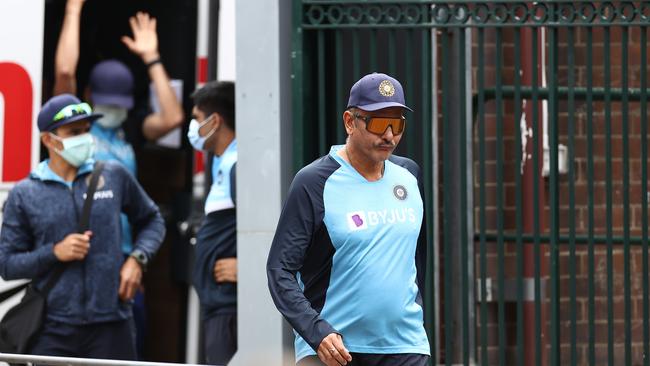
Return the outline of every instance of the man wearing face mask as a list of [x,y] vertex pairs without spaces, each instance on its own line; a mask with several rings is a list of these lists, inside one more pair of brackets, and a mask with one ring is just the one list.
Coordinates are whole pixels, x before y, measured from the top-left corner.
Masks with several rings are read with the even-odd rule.
[[[134,106],[134,78],[132,73],[124,63],[114,58],[97,63],[90,72],[88,91],[88,98],[92,101],[94,110],[103,115],[91,128],[91,134],[95,137],[96,143],[95,159],[102,161],[119,161],[136,177],[136,160],[132,145],[127,141],[122,127],[130,111]],[[135,54],[140,57],[146,66],[160,105],[160,112],[147,115],[143,121],[142,132],[147,139],[156,139],[182,124],[184,117],[183,110],[171,87],[169,78],[160,59],[156,29],[156,20],[145,13],[139,12],[129,20],[133,38],[124,36],[121,41]],[[80,17],[85,0],[67,0],[66,10],[55,58],[55,94],[66,93],[76,94],[77,84],[76,73],[79,51]],[[146,321],[144,295],[142,291],[138,291],[134,306],[138,351],[141,356],[144,350],[144,338],[146,331]],[[124,213],[121,217],[122,235],[122,249],[124,257],[133,254],[131,227]],[[136,256],[142,254],[135,251]]]
[[63,266],[64,272],[48,293],[44,323],[28,353],[42,355],[134,360],[136,356],[132,327],[132,300],[141,281],[143,269],[142,259],[133,256],[123,259],[120,244],[120,212],[126,213],[136,232],[134,246],[144,257],[144,261],[151,259],[157,251],[164,237],[165,227],[158,208],[133,177],[120,163],[106,162],[99,178],[89,221],[89,229],[81,234],[77,232],[79,217],[95,161],[93,157],[94,139],[90,133],[91,124],[102,116],[93,113],[89,105],[67,93],[51,98],[37,115],[42,144],[48,149],[49,158],[39,164],[29,177],[18,183],[10,192],[4,208],[2,227],[0,234],[0,276],[5,280],[29,278],[37,289],[42,289],[59,266]]
[[193,283],[201,301],[203,313],[205,362],[209,364],[226,365],[237,350],[237,315],[236,311],[237,287],[236,232],[236,175],[237,145],[235,134],[234,82],[210,82],[192,95],[194,101],[193,116],[188,132],[188,139],[196,150],[214,153],[211,169],[213,181],[205,203],[205,218],[198,232],[193,275]]

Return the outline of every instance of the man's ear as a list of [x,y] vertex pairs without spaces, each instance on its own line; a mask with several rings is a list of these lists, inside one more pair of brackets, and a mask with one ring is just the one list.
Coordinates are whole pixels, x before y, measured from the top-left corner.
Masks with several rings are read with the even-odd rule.
[[352,112],[348,110],[346,110],[343,114],[343,120],[344,126],[348,135],[351,135],[355,128],[355,120],[354,116]]
[[51,137],[49,133],[45,132],[41,132],[40,135],[40,137],[41,141],[46,148],[50,148],[50,149],[54,147],[52,143],[53,138]]

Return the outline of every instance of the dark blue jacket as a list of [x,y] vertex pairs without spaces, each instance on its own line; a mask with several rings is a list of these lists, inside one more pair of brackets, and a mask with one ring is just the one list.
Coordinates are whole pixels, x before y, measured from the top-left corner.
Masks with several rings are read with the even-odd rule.
[[[83,261],[67,262],[65,271],[50,293],[47,300],[47,318],[53,320],[70,324],[86,324],[126,319],[131,316],[131,304],[119,300],[120,269],[125,261],[121,249],[120,211],[126,213],[136,233],[135,248],[143,250],[151,259],[161,245],[165,232],[164,222],[157,207],[129,172],[117,163],[106,162],[97,187],[89,223],[90,229],[93,233],[88,254]],[[79,168],[76,178],[72,183],[64,181],[50,170],[45,160],[25,179],[19,182],[10,192],[4,208],[2,227],[0,234],[0,276],[6,280],[30,278],[38,289],[43,287],[58,261],[53,252],[53,246],[70,234],[76,232],[87,186],[95,162],[90,161]]]

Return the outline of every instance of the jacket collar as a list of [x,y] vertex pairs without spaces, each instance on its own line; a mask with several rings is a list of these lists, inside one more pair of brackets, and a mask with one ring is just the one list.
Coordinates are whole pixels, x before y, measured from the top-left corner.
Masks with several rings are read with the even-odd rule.
[[[30,178],[43,181],[52,181],[61,183],[71,187],[72,182],[67,182],[53,171],[51,169],[49,166],[49,159],[46,159],[38,164],[38,165],[30,174]],[[94,169],[95,159],[89,159],[78,168],[76,176],[77,177],[90,173]]]

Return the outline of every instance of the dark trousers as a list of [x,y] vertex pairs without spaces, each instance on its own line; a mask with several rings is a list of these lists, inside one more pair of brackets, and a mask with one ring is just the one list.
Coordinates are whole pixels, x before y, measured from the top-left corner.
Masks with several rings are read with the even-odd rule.
[[[352,361],[346,365],[349,366],[426,366],[430,358],[428,355],[416,354],[377,354],[355,353],[351,353]],[[324,365],[317,356],[308,356],[298,361],[297,366],[320,366]]]
[[207,364],[214,365],[227,365],[234,355],[237,349],[237,314],[226,314],[224,315],[217,315],[207,319],[204,323],[204,351]]
[[81,325],[73,325],[46,320],[41,331],[30,350],[29,354],[66,357],[93,358],[127,360],[136,360],[135,343],[133,336],[133,319],[120,321]]

